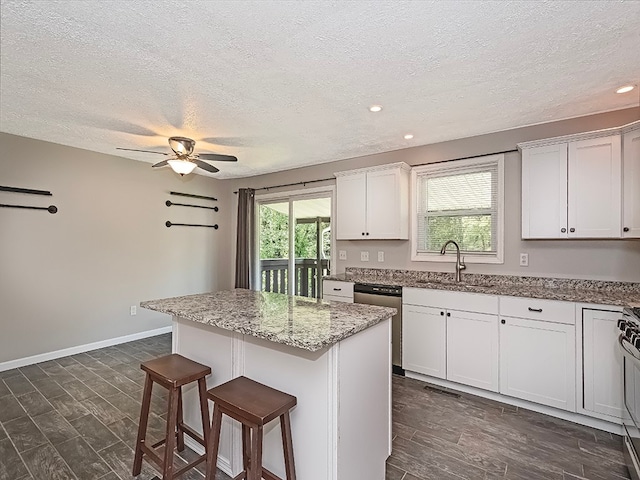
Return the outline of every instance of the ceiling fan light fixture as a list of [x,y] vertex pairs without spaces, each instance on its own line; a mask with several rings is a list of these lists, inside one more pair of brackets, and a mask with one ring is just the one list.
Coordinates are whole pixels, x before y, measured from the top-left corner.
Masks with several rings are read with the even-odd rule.
[[169,144],[171,148],[177,156],[192,155],[195,145],[195,141],[191,139],[184,137],[169,137]]
[[173,170],[173,171],[183,176],[191,173],[195,169],[197,165],[187,160],[176,159],[168,160],[169,165]]

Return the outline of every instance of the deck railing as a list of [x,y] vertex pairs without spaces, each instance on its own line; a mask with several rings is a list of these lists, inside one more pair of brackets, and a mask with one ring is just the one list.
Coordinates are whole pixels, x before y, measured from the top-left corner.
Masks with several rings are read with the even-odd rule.
[[[265,259],[260,261],[261,269],[261,290],[269,292],[287,293],[289,280],[288,277],[289,259]],[[317,267],[317,259],[295,259],[295,282],[294,295],[303,296],[315,298],[319,297]],[[323,276],[329,275],[329,259],[322,259],[320,267]]]

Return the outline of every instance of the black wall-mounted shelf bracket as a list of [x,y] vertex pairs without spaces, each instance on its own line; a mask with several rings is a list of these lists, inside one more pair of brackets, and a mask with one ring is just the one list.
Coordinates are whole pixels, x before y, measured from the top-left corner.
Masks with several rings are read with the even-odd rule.
[[41,210],[45,210],[52,214],[53,214],[57,213],[58,209],[56,206],[52,205],[48,207],[47,207],[26,206],[22,205],[0,204],[1,209],[2,208],[16,208],[20,209]]
[[171,202],[172,201],[168,200],[165,203],[167,207],[174,206],[178,206],[191,207],[196,208],[209,209],[213,210],[217,212],[220,209],[216,206],[212,207],[191,204],[187,204]]
[[192,194],[183,193],[170,191],[169,193],[172,195],[182,196],[192,198],[204,199],[205,200],[217,201],[217,198]]
[[31,189],[15,187],[4,186],[0,186],[0,191],[3,191],[15,193],[19,193],[39,195],[52,196],[52,194],[50,191]]
[[201,224],[176,223],[173,223],[169,221],[165,222],[166,227],[178,226],[195,227],[204,227],[218,229],[218,224],[211,225]]

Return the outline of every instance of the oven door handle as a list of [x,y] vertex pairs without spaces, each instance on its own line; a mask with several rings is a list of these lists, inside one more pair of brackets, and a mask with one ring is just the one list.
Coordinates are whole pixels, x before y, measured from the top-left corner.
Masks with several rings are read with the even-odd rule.
[[623,334],[618,335],[618,343],[619,347],[624,355],[631,358],[640,365],[640,359],[637,353],[635,353],[626,346],[626,344],[631,345]]

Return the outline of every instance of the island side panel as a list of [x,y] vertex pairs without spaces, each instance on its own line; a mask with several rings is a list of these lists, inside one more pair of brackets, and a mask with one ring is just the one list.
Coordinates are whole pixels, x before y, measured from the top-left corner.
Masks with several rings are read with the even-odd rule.
[[391,451],[391,319],[382,322],[342,341],[338,345],[339,410],[338,415],[339,429],[338,468],[338,479],[354,479],[385,480],[386,461]]
[[[338,480],[334,473],[336,460],[335,455],[338,434],[337,430],[336,401],[337,379],[332,360],[336,346],[316,352],[311,352],[301,349],[271,342],[249,336],[244,336],[244,366],[245,376],[297,397],[297,405],[291,410],[291,423],[296,471],[297,478],[308,480]],[[278,419],[265,426],[265,440],[263,452],[263,465],[281,478],[285,478],[281,433]]]
[[[238,364],[238,345],[241,341],[242,335],[221,329],[178,317],[173,317],[173,351],[193,360],[211,367],[213,372],[207,379],[207,389],[226,382],[237,376]],[[218,458],[218,467],[230,476],[241,464],[241,457],[240,452],[233,448],[234,443],[240,443],[241,429],[228,418],[224,418],[221,433],[221,439]],[[199,405],[197,384],[191,384],[183,388],[184,402],[184,421],[199,433],[202,433]],[[185,442],[195,451],[202,454],[205,449],[199,444],[185,435]],[[209,402],[209,414],[212,414],[213,404]]]

